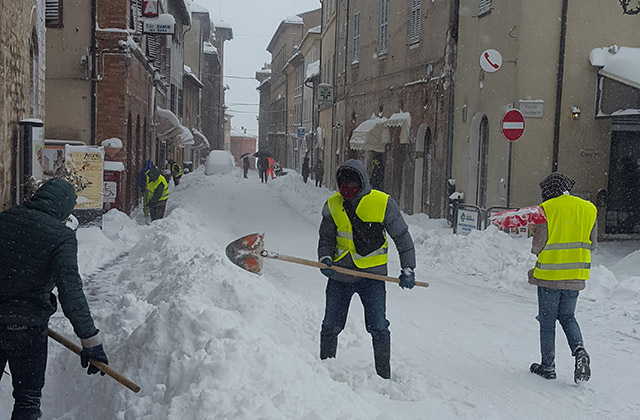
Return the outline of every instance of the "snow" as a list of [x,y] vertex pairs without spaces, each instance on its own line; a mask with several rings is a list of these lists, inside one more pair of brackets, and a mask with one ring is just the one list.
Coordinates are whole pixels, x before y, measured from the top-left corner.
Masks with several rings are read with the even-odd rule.
[[[244,180],[239,167],[225,175],[204,176],[202,166],[171,188],[166,218],[146,225],[139,208],[130,217],[113,209],[104,216],[104,228],[82,228],[78,230],[80,268],[88,299],[113,368],[142,387],[137,395],[108,377],[86,376],[76,355],[51,341],[43,401],[44,419],[72,420],[90,417],[97,420],[320,419],[412,420],[425,419],[636,419],[640,410],[640,311],[639,242],[602,242],[593,254],[594,268],[586,289],[580,295],[577,314],[592,361],[593,376],[587,384],[573,384],[573,362],[560,327],[556,341],[558,380],[548,381],[528,373],[530,363],[539,361],[536,291],[525,278],[535,259],[530,254],[531,239],[512,238],[493,227],[464,236],[453,235],[443,220],[433,220],[422,214],[406,216],[417,249],[416,279],[429,282],[431,287],[403,290],[391,283],[387,285],[387,314],[392,334],[392,380],[382,380],[374,372],[370,335],[365,331],[361,303],[354,297],[345,330],[340,334],[337,359],[319,361],[319,332],[324,310],[325,279],[316,268],[267,259],[261,276],[236,268],[223,254],[227,243],[253,232],[265,233],[266,250],[315,260],[320,210],[333,191],[304,183],[296,170],[261,185],[255,170]],[[0,417],[7,418],[11,407],[10,384],[6,379],[0,383]],[[76,341],[69,323],[59,309],[50,322],[51,328]],[[390,276],[399,274],[397,252],[390,247]]]
[[594,66],[601,67],[599,73],[602,75],[630,86],[640,89],[640,72],[637,70],[640,65],[640,48],[624,47],[613,46],[609,47],[594,48],[589,55],[590,63]]

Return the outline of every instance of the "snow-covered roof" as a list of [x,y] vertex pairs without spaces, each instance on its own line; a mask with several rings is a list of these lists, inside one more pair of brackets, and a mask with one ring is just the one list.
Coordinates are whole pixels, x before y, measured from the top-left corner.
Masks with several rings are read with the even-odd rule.
[[599,71],[601,75],[605,76],[624,84],[640,89],[640,48],[624,47],[613,46],[609,47],[594,48],[589,55],[589,60],[593,66],[602,67]]
[[296,15],[293,15],[286,18],[282,21],[283,23],[294,24],[304,24],[304,22],[302,18]]
[[321,33],[321,26],[316,26],[312,28],[307,32],[312,33]]
[[184,73],[187,77],[191,77],[200,87],[204,87],[204,85],[199,79],[196,74],[194,74],[189,66],[185,65],[183,65],[184,69]]
[[306,79],[308,79],[320,74],[320,62],[321,61],[317,60],[308,65],[306,71]]
[[214,20],[212,20],[216,28],[221,28],[232,29],[232,27],[227,23],[222,20],[216,19]]
[[217,54],[218,52],[216,47],[209,42],[207,41],[206,40],[203,44],[203,53],[206,54]]
[[209,13],[209,10],[203,6],[200,5],[194,2],[193,2],[189,4],[189,7],[192,13]]

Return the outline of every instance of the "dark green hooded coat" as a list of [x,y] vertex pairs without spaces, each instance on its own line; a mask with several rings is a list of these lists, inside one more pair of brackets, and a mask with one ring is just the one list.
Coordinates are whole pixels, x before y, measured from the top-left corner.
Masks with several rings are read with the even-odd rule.
[[62,179],[54,178],[43,184],[36,192],[30,201],[0,213],[0,324],[11,324],[35,326],[47,324],[49,318],[56,310],[56,298],[51,291],[56,287],[65,316],[69,319],[77,336],[84,339],[91,337],[97,333],[82,287],[82,281],[78,272],[77,255],[77,239],[74,231],[64,225],[63,221],[68,218],[75,204],[76,196],[73,186]]

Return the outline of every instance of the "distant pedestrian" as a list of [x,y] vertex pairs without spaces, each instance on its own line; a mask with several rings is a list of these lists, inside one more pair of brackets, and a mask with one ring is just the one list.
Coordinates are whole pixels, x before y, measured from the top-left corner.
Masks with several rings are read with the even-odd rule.
[[147,171],[155,167],[153,161],[147,160],[144,165],[143,169],[138,173],[138,185],[141,193],[143,204],[143,210],[144,216],[149,216],[148,202],[147,187],[147,179],[146,175]]
[[316,187],[322,187],[323,178],[324,172],[324,167],[322,159],[318,159],[314,168],[315,182]]
[[375,153],[373,160],[371,175],[371,184],[374,189],[382,190],[384,185],[384,174],[385,170],[383,160],[384,155],[381,153]]
[[151,217],[152,221],[164,218],[167,201],[169,194],[169,190],[167,181],[158,168],[152,168],[146,173],[147,181],[147,192],[148,200],[147,204]]
[[[71,184],[59,178],[51,178],[40,187],[29,201],[0,213],[0,318],[0,377],[4,376],[5,367],[8,362],[12,382],[14,403],[12,419],[36,419],[42,416],[40,408],[42,392],[44,386],[48,347],[48,321],[56,311],[58,299],[83,347],[80,356],[81,365],[91,374],[99,372],[98,368],[88,363],[89,358],[108,364],[108,359],[102,346],[100,334],[95,325],[83,289],[82,280],[78,271],[77,251],[78,245],[75,232],[63,224],[70,215],[76,203],[76,192]],[[52,292],[56,287],[58,296]],[[8,418],[4,412],[1,418]]]
[[168,169],[170,170],[174,183],[175,186],[179,186],[178,185],[183,174],[182,167],[181,169],[180,165],[173,160],[172,159],[168,159]]
[[268,164],[267,175],[271,174],[271,180],[275,179],[274,166],[276,162],[274,161],[276,160],[271,157],[268,157],[267,160],[268,160]]
[[560,322],[575,360],[574,379],[576,383],[589,380],[591,373],[589,356],[585,349],[580,327],[575,317],[575,312],[579,291],[585,288],[585,282],[590,278],[591,252],[595,247],[597,236],[596,207],[590,202],[569,194],[575,182],[564,174],[555,171],[540,182],[543,202],[540,206],[546,215],[546,223],[536,225],[533,239],[531,252],[537,255],[537,261],[534,269],[529,271],[529,283],[537,286],[538,304],[538,312],[537,319],[540,325],[540,341],[541,363],[533,363],[530,367],[531,372],[547,379],[555,379],[555,349],[556,321]]
[[244,178],[248,178],[248,171],[250,167],[250,165],[249,156],[245,156],[242,160],[243,160],[243,174]]
[[266,156],[260,156],[257,163],[258,167],[259,176],[260,178],[262,183],[266,183],[268,179],[267,174],[267,172],[269,164],[268,160]]
[[301,174],[302,172],[303,181],[306,183],[309,176],[309,156],[307,152],[304,157],[302,165]]

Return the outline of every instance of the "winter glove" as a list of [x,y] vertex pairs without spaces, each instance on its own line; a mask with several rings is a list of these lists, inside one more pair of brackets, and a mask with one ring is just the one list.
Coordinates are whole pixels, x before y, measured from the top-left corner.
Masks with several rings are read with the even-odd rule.
[[102,344],[98,345],[93,347],[83,347],[80,354],[81,360],[81,364],[83,368],[87,368],[87,374],[91,375],[99,372],[104,377],[105,373],[101,371],[96,367],[89,363],[89,358],[103,363],[108,364],[108,360],[107,356],[104,351]]
[[[323,275],[329,278],[331,278],[335,272],[334,270],[323,268],[319,269]],[[328,266],[332,266],[333,264],[332,258],[328,256],[326,256],[321,258],[319,262],[323,263]]]
[[404,289],[405,288],[412,289],[415,285],[415,274],[412,268],[402,268],[401,273],[399,277],[400,283],[399,281],[399,286]]

